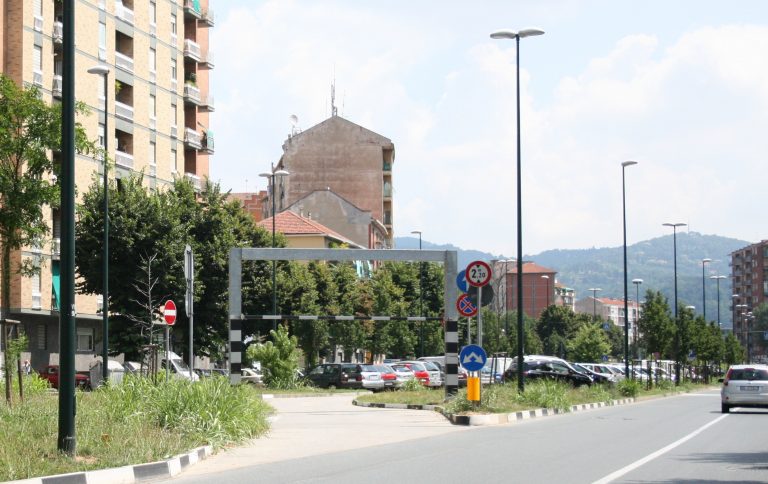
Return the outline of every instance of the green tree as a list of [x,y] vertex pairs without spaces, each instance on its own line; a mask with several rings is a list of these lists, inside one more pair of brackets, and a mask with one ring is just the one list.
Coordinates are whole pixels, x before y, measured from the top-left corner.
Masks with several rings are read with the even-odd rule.
[[558,355],[562,356],[569,340],[573,337],[580,327],[587,323],[587,318],[581,315],[576,315],[569,307],[552,305],[546,308],[542,313],[536,324],[536,332],[543,345],[543,352],[548,355]]
[[[12,268],[11,253],[27,246],[42,246],[49,229],[43,215],[44,206],[59,206],[59,188],[51,175],[58,174],[58,166],[49,158],[48,151],[58,152],[61,148],[62,118],[60,104],[47,105],[40,97],[37,87],[21,88],[10,78],[0,73],[0,313],[4,318],[9,314],[11,273],[30,275],[41,269],[26,259]],[[78,122],[75,127],[75,150],[79,153],[96,152],[94,143],[88,141],[84,130]],[[76,115],[85,115],[88,111],[84,104],[78,103],[75,107]],[[10,371],[6,371],[6,398],[10,401]],[[5,352],[4,368],[11,368],[10,356]],[[2,333],[7,334],[3,324]]]
[[[536,354],[541,354],[543,351],[543,344],[538,334],[535,329],[537,324],[535,320],[524,314],[523,317],[523,327],[524,339],[523,352],[525,355]],[[517,315],[516,310],[508,313],[507,317],[509,324],[509,332],[507,335],[510,351],[513,355],[517,355],[517,323]]]
[[750,342],[750,348],[752,355],[760,354],[764,355],[768,354],[766,350],[766,346],[768,342],[764,336],[768,331],[768,303],[764,302],[753,309],[753,319],[751,325]]
[[724,345],[724,361],[729,365],[731,365],[743,362],[745,358],[745,351],[733,333],[729,332],[725,338]]
[[280,324],[276,330],[269,331],[272,340],[262,344],[250,345],[246,351],[246,364],[256,361],[261,362],[261,367],[264,374],[264,382],[268,387],[286,389],[294,388],[298,385],[297,372],[300,355],[297,345],[297,338],[289,336],[287,328]]
[[[341,315],[370,315],[373,305],[372,297],[369,291],[370,286],[361,284],[357,276],[354,266],[349,262],[333,264],[331,272],[338,291],[338,307]],[[333,321],[329,331],[333,348],[339,346],[344,350],[345,361],[351,356],[352,352],[365,345],[366,335],[365,327],[358,321]]]
[[639,330],[642,335],[642,344],[649,355],[656,352],[660,353],[664,357],[668,357],[674,354],[674,347],[675,327],[666,298],[659,291],[647,290],[646,297],[638,324]]
[[599,324],[592,323],[582,326],[576,333],[573,339],[568,342],[569,358],[577,361],[592,362],[601,361],[602,357],[611,351],[611,345],[608,340],[606,333]]

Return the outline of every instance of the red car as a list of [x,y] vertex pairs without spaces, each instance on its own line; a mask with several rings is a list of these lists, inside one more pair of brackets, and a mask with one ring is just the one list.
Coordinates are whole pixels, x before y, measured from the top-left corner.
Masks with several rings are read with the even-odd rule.
[[[46,379],[53,388],[58,389],[59,387],[59,365],[47,365],[40,374],[41,378]],[[83,373],[75,373],[75,385],[82,389],[90,388],[90,377]]]

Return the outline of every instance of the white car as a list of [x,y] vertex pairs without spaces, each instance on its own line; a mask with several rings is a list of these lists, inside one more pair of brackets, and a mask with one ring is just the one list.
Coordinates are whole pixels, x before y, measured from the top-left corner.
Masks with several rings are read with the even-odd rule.
[[263,386],[263,380],[261,372],[254,368],[242,368],[241,382],[246,383],[252,384],[258,386]]
[[734,365],[730,367],[724,378],[720,380],[723,385],[721,389],[721,413],[729,413],[731,408],[738,407],[768,408],[768,365],[762,364],[748,364],[746,365]]

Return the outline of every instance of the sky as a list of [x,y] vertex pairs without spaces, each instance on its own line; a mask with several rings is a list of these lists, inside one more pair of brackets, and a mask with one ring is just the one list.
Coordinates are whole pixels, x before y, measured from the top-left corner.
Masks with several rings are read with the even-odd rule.
[[211,44],[216,60],[211,82],[216,105],[211,124],[216,136],[216,152],[211,161],[210,178],[233,192],[265,190],[266,180],[257,176],[279,160],[295,114],[303,131],[331,116],[331,86],[335,81],[338,115],[391,139],[396,147],[393,173],[395,237],[421,230],[425,241],[513,256],[517,253],[516,53],[514,40],[491,40],[490,32],[537,27],[547,33],[520,41],[520,87],[523,253],[530,256],[546,250],[620,246],[622,242],[622,161],[638,161],[625,169],[628,244],[672,233],[663,223],[688,223],[688,230],[756,242],[767,237],[765,221],[768,143],[768,1],[489,0],[485,1],[211,0],[216,17]]

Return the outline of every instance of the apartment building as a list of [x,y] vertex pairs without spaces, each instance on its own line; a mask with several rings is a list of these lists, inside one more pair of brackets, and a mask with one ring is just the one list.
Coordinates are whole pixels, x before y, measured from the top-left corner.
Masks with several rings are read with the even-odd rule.
[[[591,296],[578,300],[575,304],[575,311],[579,313],[593,315],[597,317],[598,321],[605,322],[609,321],[618,326],[624,327],[625,323],[624,304],[624,299],[602,298],[597,298]],[[636,323],[642,314],[642,306],[636,301],[629,300],[627,306],[629,313],[629,317],[630,329],[636,327]]]
[[762,361],[766,359],[765,341],[762,332],[754,334],[752,311],[761,304],[765,303],[768,296],[768,280],[766,276],[768,271],[768,240],[764,240],[758,243],[742,248],[731,253],[732,285],[734,294],[732,304],[733,329],[734,333],[742,345],[747,348],[753,360],[758,359]]
[[[525,261],[523,265],[522,285],[523,291],[523,299],[522,304],[524,313],[535,319],[539,318],[543,310],[555,303],[556,295],[555,285],[557,272],[533,262]],[[497,301],[501,301],[501,308],[510,311],[516,311],[519,306],[518,301],[517,261],[511,260],[509,261],[492,261],[492,272],[497,276],[492,276],[491,282]]]
[[[341,117],[335,114],[324,121],[306,130],[291,135],[283,144],[283,154],[275,170],[285,170],[289,172],[288,176],[274,177],[277,187],[269,187],[269,196],[275,196],[276,211],[281,211],[317,191],[331,191],[360,210],[366,212],[386,230],[382,248],[393,248],[393,196],[392,173],[395,149],[391,140]],[[323,211],[313,213],[313,219],[336,230],[333,221],[326,223]],[[264,207],[271,207],[271,197]],[[339,232],[353,240],[357,238]],[[358,241],[363,246],[369,245],[364,241]]]
[[[143,172],[147,189],[157,190],[169,185],[177,177],[188,177],[198,188],[208,173],[210,156],[214,151],[209,115],[215,108],[209,91],[213,56],[209,46],[209,33],[215,19],[208,0],[75,0],[75,98],[90,107],[91,115],[79,118],[91,139],[108,140],[107,146],[110,159],[109,177],[117,180]],[[44,101],[58,103],[62,93],[62,74],[63,6],[58,0],[0,0],[0,70],[20,85],[37,86]],[[14,265],[27,257],[41,267],[41,274],[33,277],[12,276],[10,318],[20,320],[30,341],[29,356],[34,369],[58,362],[59,290],[59,212],[49,209],[44,213],[51,226],[52,240],[39,247],[28,247],[13,255]],[[83,371],[101,349],[101,297],[77,295],[76,299],[77,317],[76,368]],[[79,193],[86,192],[95,176],[103,174],[104,165],[101,159],[77,155],[75,162],[75,182]],[[108,66],[108,77],[87,72],[93,66]]]

